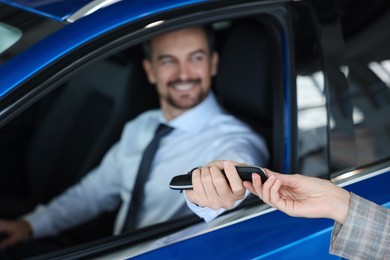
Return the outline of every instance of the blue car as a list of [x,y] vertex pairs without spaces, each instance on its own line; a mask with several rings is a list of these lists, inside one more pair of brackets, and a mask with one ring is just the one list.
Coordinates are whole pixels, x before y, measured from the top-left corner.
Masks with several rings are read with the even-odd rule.
[[[380,0],[365,1],[333,0],[251,0],[164,0],[0,0],[0,219],[13,219],[24,215],[40,204],[46,203],[76,182],[99,163],[105,153],[118,138],[125,123],[144,111],[159,106],[157,94],[149,84],[142,69],[142,43],[157,34],[190,26],[209,24],[215,30],[217,48],[220,54],[220,63],[213,87],[219,101],[229,111],[246,122],[256,131],[265,137],[270,154],[268,168],[288,174],[297,173],[328,179],[350,191],[389,208],[390,202],[390,38],[387,32],[390,19],[390,1]],[[257,197],[250,197],[237,208],[226,213],[209,223],[191,215],[119,235],[111,235],[116,212],[107,213],[44,242],[57,245],[58,250],[31,254],[31,259],[237,259],[338,259],[327,253],[333,221],[326,219],[292,218],[262,203]]]

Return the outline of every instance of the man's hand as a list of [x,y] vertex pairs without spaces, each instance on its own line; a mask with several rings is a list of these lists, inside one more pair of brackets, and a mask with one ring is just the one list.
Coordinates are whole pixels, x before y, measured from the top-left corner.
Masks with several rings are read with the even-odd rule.
[[[203,207],[209,207],[216,210],[221,208],[232,209],[236,201],[244,198],[246,190],[236,170],[235,165],[240,165],[239,163],[227,161],[213,161],[199,169],[194,170],[192,173],[192,178],[193,190],[189,190],[185,191],[188,199],[193,203]],[[225,174],[220,171],[224,168]]]
[[6,248],[15,244],[19,242],[27,240],[31,235],[32,230],[30,225],[27,221],[23,220],[8,221],[4,220],[0,220],[0,232],[4,237],[0,242],[0,247],[2,248]]
[[342,224],[344,223],[348,212],[350,199],[351,197],[349,192],[335,185],[328,180],[296,174],[292,175],[288,174],[281,174],[265,169],[269,179],[263,185],[259,176],[255,174],[252,175],[252,183],[248,182],[244,182],[244,186],[250,191],[271,206],[280,210],[291,216],[314,218],[328,218],[333,219]]

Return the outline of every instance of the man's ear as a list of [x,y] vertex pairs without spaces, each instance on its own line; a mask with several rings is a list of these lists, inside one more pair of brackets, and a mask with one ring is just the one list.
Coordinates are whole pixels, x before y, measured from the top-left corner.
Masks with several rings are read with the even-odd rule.
[[149,83],[154,84],[156,83],[156,80],[154,72],[150,60],[145,58],[143,61],[143,67],[147,76]]
[[211,59],[211,75],[214,76],[216,75],[218,71],[219,57],[218,53],[217,52],[213,52]]

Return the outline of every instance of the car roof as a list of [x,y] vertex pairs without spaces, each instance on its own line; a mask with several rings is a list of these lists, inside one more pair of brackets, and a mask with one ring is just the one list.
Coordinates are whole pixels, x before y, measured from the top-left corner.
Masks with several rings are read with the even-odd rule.
[[[92,0],[0,0],[0,2],[15,6],[21,9],[25,10],[45,16],[49,17],[56,20],[64,20],[85,6],[92,2],[97,2]],[[99,2],[103,1],[98,1]]]
[[[55,20],[73,22],[102,8],[115,4],[119,2],[130,2],[136,6],[149,5],[154,3],[149,3],[149,1],[137,0],[0,0],[2,2],[33,13],[48,17]],[[181,1],[175,1],[179,4]],[[181,2],[192,2],[190,1],[183,1]],[[128,10],[131,11],[138,11],[136,10]],[[194,2],[200,2],[198,1],[192,1]]]

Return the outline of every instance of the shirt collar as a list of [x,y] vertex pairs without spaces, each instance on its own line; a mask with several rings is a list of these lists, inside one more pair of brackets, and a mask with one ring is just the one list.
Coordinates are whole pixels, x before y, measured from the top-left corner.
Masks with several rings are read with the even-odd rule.
[[223,113],[223,110],[218,103],[216,99],[214,94],[210,91],[206,99],[196,106],[178,116],[169,122],[164,118],[163,113],[161,113],[161,118],[162,122],[166,123],[176,129],[179,129],[188,132],[200,132],[205,126],[214,116],[218,114]]

